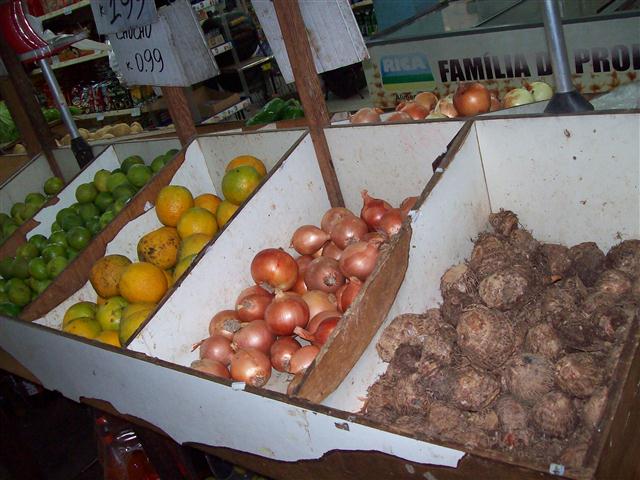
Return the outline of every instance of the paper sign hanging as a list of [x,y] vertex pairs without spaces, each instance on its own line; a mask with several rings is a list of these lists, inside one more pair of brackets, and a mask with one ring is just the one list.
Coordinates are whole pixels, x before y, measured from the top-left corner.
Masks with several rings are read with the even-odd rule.
[[102,35],[119,32],[153,23],[159,19],[154,0],[91,0],[91,6],[98,33]]

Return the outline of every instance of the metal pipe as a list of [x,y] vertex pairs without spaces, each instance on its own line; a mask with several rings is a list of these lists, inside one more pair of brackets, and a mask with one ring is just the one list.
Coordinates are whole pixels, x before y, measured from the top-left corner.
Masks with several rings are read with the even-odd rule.
[[544,22],[546,38],[551,60],[555,82],[556,92],[561,93],[567,93],[575,90],[571,77],[571,72],[568,59],[565,39],[562,27],[560,11],[559,12],[558,0],[544,0],[543,4]]
[[61,114],[62,119],[68,130],[72,139],[80,137],[80,134],[59,85],[51,67],[47,61],[47,59],[40,59],[38,63],[45,79],[50,88],[52,94],[57,107]]

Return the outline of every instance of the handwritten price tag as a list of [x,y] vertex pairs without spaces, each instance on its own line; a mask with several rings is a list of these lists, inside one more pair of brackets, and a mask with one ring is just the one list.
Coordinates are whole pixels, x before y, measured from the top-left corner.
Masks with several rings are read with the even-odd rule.
[[120,32],[134,27],[147,25],[156,22],[158,18],[158,14],[156,9],[154,0],[91,0],[91,6],[97,29],[99,34],[104,34]]

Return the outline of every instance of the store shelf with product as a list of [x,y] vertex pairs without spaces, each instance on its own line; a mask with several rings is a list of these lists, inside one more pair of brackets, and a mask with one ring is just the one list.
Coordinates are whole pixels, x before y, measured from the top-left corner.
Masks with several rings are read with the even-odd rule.
[[85,8],[90,6],[90,0],[81,0],[76,2],[57,9],[44,14],[37,18],[41,21],[46,21],[64,15],[69,15],[73,12],[79,9]]

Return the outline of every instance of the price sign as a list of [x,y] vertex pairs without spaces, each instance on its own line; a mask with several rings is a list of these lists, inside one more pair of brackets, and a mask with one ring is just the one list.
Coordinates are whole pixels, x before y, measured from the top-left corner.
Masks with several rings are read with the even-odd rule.
[[156,9],[154,0],[91,0],[91,6],[97,29],[99,34],[106,34],[119,32],[134,27],[147,25],[156,22],[158,18],[158,14]]

